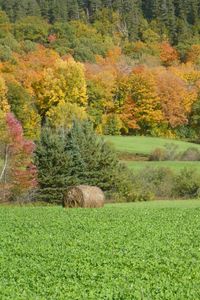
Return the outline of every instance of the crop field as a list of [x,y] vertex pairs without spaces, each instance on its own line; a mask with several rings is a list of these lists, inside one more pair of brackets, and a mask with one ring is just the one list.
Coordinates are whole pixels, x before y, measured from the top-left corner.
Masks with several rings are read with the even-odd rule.
[[0,299],[19,300],[27,299],[31,300],[62,299],[99,300],[103,299],[112,300],[167,299],[172,300],[177,299],[200,299],[200,201],[162,201],[156,202],[129,204],[111,204],[102,209],[69,209],[65,210],[60,207],[0,207]]
[[151,167],[162,168],[162,167],[169,168],[173,171],[175,172],[179,172],[183,169],[185,168],[190,169],[197,169],[198,172],[200,172],[200,161],[197,162],[193,161],[126,161],[125,163],[129,168],[130,169],[134,171],[138,171],[147,167]]
[[141,136],[106,136],[106,140],[111,142],[115,147],[115,149],[119,152],[120,152],[149,155],[151,152],[157,148],[164,148],[165,145],[168,144],[172,143],[178,147],[178,151],[182,152],[188,149],[189,148],[194,147],[200,150],[200,145],[199,145],[192,143],[176,140],[172,139],[158,138],[149,137]]

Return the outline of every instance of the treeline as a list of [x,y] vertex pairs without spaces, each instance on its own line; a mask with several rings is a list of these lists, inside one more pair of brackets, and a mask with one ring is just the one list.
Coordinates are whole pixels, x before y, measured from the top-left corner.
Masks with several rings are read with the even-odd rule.
[[42,130],[39,141],[35,144],[25,138],[21,125],[12,113],[3,114],[0,112],[0,196],[0,203],[5,202],[12,201],[21,203],[29,201],[43,201],[54,204],[62,204],[63,196],[67,188],[74,185],[86,184],[100,187],[105,191],[108,197],[112,197],[113,200],[120,199],[120,201],[134,201],[134,197],[133,190],[131,186],[130,175],[126,167],[121,164],[118,159],[113,148],[96,134],[94,130],[91,122],[85,121],[74,120],[71,128],[67,130],[62,129],[56,130],[46,126]]
[[36,141],[40,136],[41,127],[47,124],[53,128],[57,129],[61,128],[66,129],[70,127],[74,118],[91,120],[97,133],[108,135],[132,134],[173,137],[195,139],[199,138],[199,131],[200,123],[199,118],[200,96],[200,72],[194,61],[198,60],[200,55],[199,46],[194,46],[188,54],[188,62],[184,64],[178,64],[178,53],[166,42],[158,45],[160,50],[159,64],[153,67],[127,62],[127,58],[121,53],[121,49],[116,47],[108,51],[105,58],[96,55],[96,62],[83,64],[74,60],[70,55],[61,57],[57,52],[39,45],[32,51],[19,53],[11,52],[11,58],[1,63],[0,68],[0,109],[5,113],[12,112],[21,123],[26,137]]
[[74,117],[81,119],[89,119],[93,122],[96,132],[103,134],[141,134],[196,139],[199,135],[200,78],[199,66],[200,62],[200,44],[193,44],[186,50],[183,62],[179,51],[169,43],[167,39],[160,40],[158,36],[148,28],[143,34],[144,41],[131,42],[127,40],[120,46],[122,39],[117,30],[117,25],[113,28],[111,22],[106,22],[109,12],[105,10],[97,12],[102,15],[98,22],[91,25],[79,20],[69,22],[50,24],[38,17],[25,17],[12,24],[5,12],[0,11],[0,96],[0,109],[4,112],[12,112],[22,125],[26,137],[36,141],[40,135],[41,127],[47,123],[54,128],[68,128]]
[[[118,23],[118,29],[124,38],[128,38],[132,41],[141,39],[143,30],[148,27],[161,37],[168,36],[173,44],[178,44],[185,43],[188,39],[187,43],[199,37],[199,28],[200,6],[199,0],[148,0],[116,0],[112,1],[98,0],[93,0],[87,1],[79,0],[0,0],[0,6],[7,14],[12,22],[17,21],[28,16],[39,16],[51,23],[75,20],[80,20],[86,23],[101,23],[101,29],[104,30],[104,24],[106,27],[109,21],[113,24]],[[113,15],[115,16],[113,20]]]
[[[74,119],[91,121],[96,133],[103,135],[146,135],[194,139],[199,139],[200,125],[200,51],[198,26],[194,18],[190,18],[186,9],[180,15],[178,3],[174,12],[176,24],[184,22],[187,34],[172,30],[159,18],[165,16],[159,9],[166,7],[152,2],[151,14],[142,2],[118,3],[116,7],[114,2],[109,5],[100,2],[81,6],[80,1],[77,7],[78,17],[72,17],[75,11],[72,0],[71,17],[64,2],[56,8],[51,5],[59,3],[55,1],[18,1],[1,1],[2,8],[6,11],[0,11],[0,183],[3,187],[3,197],[6,198],[6,188],[17,197],[34,186],[37,180],[36,171],[33,163],[34,144],[42,141],[43,128],[49,127],[52,132],[59,132],[59,139],[71,130]],[[78,183],[86,182],[86,177],[77,173]],[[158,14],[154,17],[153,12],[157,6]],[[95,177],[90,177],[92,185]],[[37,167],[40,173],[41,163]],[[111,167],[108,163],[108,175]],[[109,181],[111,188],[114,181]],[[181,40],[175,42],[175,37]]]

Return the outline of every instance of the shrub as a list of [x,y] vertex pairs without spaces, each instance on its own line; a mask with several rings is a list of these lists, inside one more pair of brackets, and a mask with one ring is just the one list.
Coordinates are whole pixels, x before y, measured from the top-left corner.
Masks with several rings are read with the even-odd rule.
[[185,152],[184,151],[180,157],[180,160],[187,161],[199,161],[200,159],[200,151],[196,148],[188,148]]
[[170,144],[166,144],[165,147],[165,160],[169,160],[171,161],[176,160],[176,159],[178,155],[178,146],[172,143],[168,143]]
[[[178,127],[174,130],[175,132],[176,137],[182,139],[196,139],[197,136],[196,135],[195,129],[191,127],[191,126],[187,124],[188,125],[185,125]],[[197,101],[193,102],[196,103],[196,102]]]
[[197,148],[193,147],[191,147],[186,150],[182,153],[178,152],[178,146],[177,146],[172,143],[171,144],[167,144],[166,143],[165,148],[157,148],[150,154],[149,159],[151,161],[172,161],[176,160],[185,161],[199,161],[200,159],[200,152]]
[[138,172],[138,173],[133,176],[133,186],[135,201],[146,201],[151,200],[155,198],[160,199],[191,198],[200,198],[200,175],[197,170],[188,169],[186,168],[181,171],[177,174],[173,173],[169,168],[156,168],[148,167]]
[[106,117],[105,124],[103,124],[103,133],[106,135],[120,135],[120,131],[122,127],[122,123],[120,119],[116,116],[114,115],[110,115]]
[[165,160],[165,156],[166,152],[165,154],[165,149],[161,148],[156,148],[150,155],[149,160],[152,161],[161,161]]
[[174,184],[173,192],[175,197],[188,198],[194,198],[199,197],[200,179],[200,175],[196,169],[189,169],[185,168],[175,177]]
[[135,175],[133,177],[133,188],[135,192],[136,198],[136,200],[143,201],[151,200],[154,198],[170,198],[174,195],[172,195],[174,176],[173,172],[168,168],[158,168],[146,167],[146,168],[142,170]]
[[62,205],[63,201],[63,197],[64,193],[66,190],[66,188],[44,188],[42,189],[38,189],[34,196],[34,198],[36,201],[50,203],[48,204],[53,204]]
[[0,45],[0,60],[4,62],[7,61],[11,60],[12,58],[12,52],[10,48],[8,46]]
[[24,40],[26,41],[22,41],[21,46],[22,44],[22,50],[26,53],[36,51],[37,47],[37,44],[34,42],[30,40]]
[[178,146],[172,143],[171,143],[164,145],[164,148],[156,148],[150,155],[149,160],[154,161],[172,161],[178,159],[179,155],[178,150]]

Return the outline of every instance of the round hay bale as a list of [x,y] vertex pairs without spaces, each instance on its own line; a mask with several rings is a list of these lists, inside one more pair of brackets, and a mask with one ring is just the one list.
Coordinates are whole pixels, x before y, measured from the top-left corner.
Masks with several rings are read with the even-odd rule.
[[66,192],[64,193],[63,202],[63,207],[74,208],[78,207],[83,208],[99,208],[104,206],[105,198],[103,191],[99,188],[98,187],[83,185],[79,185],[81,186],[76,186],[68,188]]

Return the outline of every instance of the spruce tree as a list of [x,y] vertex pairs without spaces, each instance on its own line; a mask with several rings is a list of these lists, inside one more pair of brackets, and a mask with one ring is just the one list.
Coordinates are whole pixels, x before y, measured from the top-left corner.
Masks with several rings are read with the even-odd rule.
[[14,13],[13,0],[9,0],[5,1],[6,0],[1,0],[1,9],[4,10],[12,22],[13,20],[14,22]]
[[54,201],[57,198],[62,199],[61,192],[69,186],[84,184],[97,186],[109,193],[113,193],[125,198],[128,201],[132,195],[132,190],[130,178],[128,171],[125,166],[121,165],[113,148],[103,139],[96,135],[90,122],[86,121],[80,122],[75,120],[72,128],[66,133],[52,132],[51,128],[43,129],[40,142],[38,143],[35,155],[35,164],[38,170],[38,182],[40,187],[43,192],[43,198]]
[[102,138],[96,135],[90,122],[86,121],[79,122],[75,120],[73,126],[67,136],[66,143],[66,149],[70,158],[71,165],[70,166],[71,184],[85,184],[98,186],[104,190],[104,191],[117,193],[123,196],[129,197],[131,192],[131,185],[128,170],[122,165],[120,163],[113,148]]
[[36,0],[29,0],[27,4],[26,15],[31,16],[41,16],[41,11],[39,6]]
[[114,183],[114,177],[116,169],[118,166],[118,161],[114,152],[112,148],[102,139],[96,135],[91,124],[87,121],[81,122],[75,121],[72,128],[67,136],[67,144],[66,148],[69,155],[72,163],[71,168],[71,176],[74,177],[72,181],[82,184],[96,185],[104,189],[110,188]]
[[41,14],[46,20],[49,20],[50,16],[49,15],[49,10],[50,10],[49,6],[49,2],[46,0],[37,0],[38,4],[40,8]]
[[68,184],[68,177],[69,159],[67,153],[65,149],[65,143],[63,138],[60,133],[52,132],[52,130],[48,128],[43,129],[41,134],[41,138],[37,145],[35,153],[35,163],[38,169],[38,181],[40,188],[57,188],[66,187]]
[[14,14],[14,19],[15,21],[23,18],[27,16],[27,1],[25,0],[15,0],[15,2],[13,6]]
[[59,20],[66,21],[67,21],[68,17],[67,1],[65,0],[56,0],[58,1],[51,0],[49,3],[49,11],[48,16],[49,14],[49,20],[51,23],[55,23],[57,21],[61,21]]
[[79,19],[79,6],[77,0],[68,0],[67,4],[68,12],[68,18],[71,20],[76,19],[74,20]]

